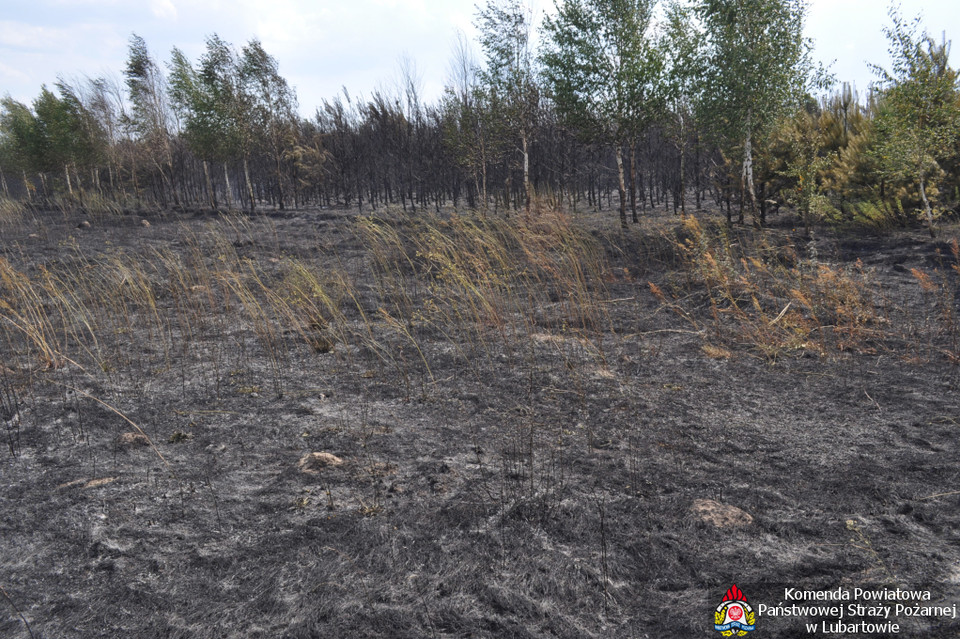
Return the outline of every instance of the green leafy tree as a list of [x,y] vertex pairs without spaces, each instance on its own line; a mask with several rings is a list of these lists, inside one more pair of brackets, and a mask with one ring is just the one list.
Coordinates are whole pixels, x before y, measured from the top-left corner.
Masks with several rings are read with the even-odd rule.
[[542,59],[547,86],[562,118],[588,140],[611,145],[615,152],[619,183],[621,225],[626,226],[626,186],[622,150],[628,139],[635,138],[661,110],[663,101],[661,79],[664,63],[661,49],[648,37],[655,0],[557,0],[557,16],[546,18],[544,26],[546,38]]
[[218,209],[217,195],[211,179],[209,163],[213,161],[226,159],[226,127],[212,91],[181,50],[174,48],[171,55],[168,89],[172,105],[183,123],[182,135],[191,151],[201,160],[206,188],[212,209]]
[[498,155],[499,150],[496,145],[497,138],[490,133],[496,128],[488,98],[489,94],[480,82],[477,65],[471,53],[467,39],[462,33],[458,33],[450,68],[450,73],[441,104],[444,144],[459,165],[469,173],[474,183],[474,192],[481,208],[486,209],[488,201],[487,169],[492,157]]
[[765,221],[757,216],[757,198],[754,177],[754,156],[758,141],[762,141],[781,118],[796,108],[814,76],[808,56],[810,44],[802,35],[807,8],[806,0],[700,0],[696,6],[696,12],[704,26],[707,58],[699,107],[700,115],[718,144],[741,162],[741,186],[756,223],[761,224]]
[[280,208],[285,207],[287,178],[285,167],[298,138],[297,100],[294,91],[280,74],[277,60],[265,52],[259,41],[253,39],[239,54],[216,34],[207,39],[205,52],[195,69],[180,49],[172,50],[168,93],[173,106],[184,122],[184,137],[190,148],[202,161],[211,206],[217,208],[216,195],[209,172],[209,162],[223,161],[229,206],[229,176],[225,162],[238,156],[242,159],[246,190],[251,210],[255,206],[249,166],[249,157],[258,149],[267,156],[272,167]]
[[248,208],[252,213],[255,209],[255,199],[249,166],[249,161],[254,148],[256,134],[253,110],[254,99],[248,90],[240,57],[230,44],[215,34],[207,39],[207,49],[201,60],[201,76],[210,89],[215,105],[224,125],[224,141],[231,155],[241,157]]
[[44,85],[40,94],[33,102],[34,120],[34,159],[39,170],[45,172],[63,170],[68,191],[72,194],[69,167],[73,155],[71,134],[76,124],[66,104]]
[[62,171],[67,190],[72,196],[74,192],[71,171],[76,172],[79,167],[93,166],[102,158],[106,140],[94,118],[86,110],[73,90],[63,82],[57,84],[59,96],[44,86],[33,104],[33,114],[25,113],[14,104],[10,105],[15,113],[14,120],[21,142],[17,145],[28,158],[25,162],[39,172]]
[[[214,33],[207,38],[205,51],[194,69],[184,54],[175,49],[171,59],[170,97],[175,107],[185,120],[185,135],[192,149],[203,159],[223,162],[227,207],[231,206],[231,189],[227,162],[236,158],[241,159],[248,202],[251,212],[256,207],[249,166],[249,160],[256,143],[255,99],[243,61],[231,45]],[[208,178],[208,190],[214,191]],[[216,208],[216,201],[211,198],[211,204]]]
[[168,192],[172,195],[175,204],[179,204],[177,193],[172,183],[173,162],[171,144],[170,109],[167,101],[166,80],[162,71],[151,56],[144,39],[134,33],[130,40],[128,59],[124,73],[131,110],[126,119],[127,126],[145,148],[149,160],[160,174]]
[[287,151],[295,146],[297,137],[297,99],[294,91],[280,73],[277,60],[266,52],[259,41],[254,38],[242,50],[240,69],[245,93],[248,97],[252,128],[257,139],[253,141],[266,152],[273,169],[277,190],[279,209],[285,208],[286,185],[288,181],[284,167],[284,157]]
[[531,27],[530,12],[522,0],[488,0],[486,6],[478,11],[476,25],[482,50],[485,57],[485,65],[480,74],[480,80],[486,91],[485,100],[491,111],[502,124],[505,132],[514,134],[519,138],[522,163],[524,191],[528,211],[531,203],[530,164],[529,148],[538,110],[539,92],[535,79],[530,42]]
[[[250,112],[250,101],[244,92],[238,57],[230,44],[215,34],[207,39],[205,53],[201,57],[199,67],[199,76],[203,83],[218,122],[225,156],[229,158],[242,157],[246,191],[250,209],[254,210],[254,201],[252,185],[249,172],[249,158],[252,147],[252,126]],[[228,169],[225,163],[224,172],[228,204],[231,191]]]
[[686,213],[686,141],[693,124],[693,106],[698,100],[704,66],[701,45],[703,35],[695,21],[691,5],[683,0],[675,0],[666,7],[665,31],[663,43],[667,67],[665,75],[668,103],[671,115],[669,125],[679,152],[679,192],[681,212]]
[[56,84],[59,95],[61,116],[65,127],[62,133],[67,139],[58,141],[58,145],[64,152],[68,163],[75,171],[91,169],[105,160],[110,141],[108,133],[93,111],[85,104],[86,96],[80,87],[75,88],[62,79]]
[[13,99],[8,95],[0,103],[0,160],[4,169],[20,172],[28,197],[32,198],[34,187],[27,177],[27,171],[41,170],[42,161],[40,140],[37,135],[37,125],[35,116],[26,105]]
[[958,109],[958,72],[949,66],[949,42],[938,43],[920,29],[920,18],[905,22],[894,7],[889,12],[893,25],[885,29],[893,65],[890,71],[875,67],[881,78],[884,89],[875,122],[877,140],[874,149],[883,177],[914,184],[918,189],[924,216],[931,236],[935,235],[933,206],[930,201],[936,194],[936,187],[944,173],[940,163],[954,152],[960,130],[960,113]]
[[[770,172],[788,178],[792,187],[789,191],[788,200],[795,205],[808,236],[810,235],[812,224],[823,216],[828,206],[823,191],[824,176],[836,157],[826,146],[827,138],[833,121],[813,103],[810,108],[797,110],[793,116],[783,122],[777,135],[773,136],[772,151],[769,155]],[[787,152],[776,153],[778,146]]]
[[57,85],[59,95],[42,86],[40,95],[33,101],[33,110],[7,96],[0,104],[0,155],[3,167],[21,171],[28,194],[32,193],[32,186],[26,178],[26,170],[40,172],[42,181],[46,172],[61,171],[68,192],[73,195],[74,175],[79,175],[79,169],[93,167],[104,158],[108,142],[106,134],[93,114],[85,107],[73,88],[61,80]]

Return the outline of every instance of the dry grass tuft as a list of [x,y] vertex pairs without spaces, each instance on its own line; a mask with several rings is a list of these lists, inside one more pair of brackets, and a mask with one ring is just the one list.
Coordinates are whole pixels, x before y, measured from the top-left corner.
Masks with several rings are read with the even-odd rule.
[[[873,352],[884,336],[885,321],[877,300],[880,296],[860,261],[847,268],[830,265],[819,260],[811,247],[807,258],[801,257],[792,243],[771,233],[755,236],[743,233],[736,237],[722,224],[703,226],[695,217],[685,217],[675,242],[684,265],[680,294],[672,300],[658,287],[651,285],[651,292],[668,307],[680,309],[679,299],[699,290],[705,298],[716,334],[729,343],[746,345],[771,360],[794,354],[807,353],[822,356],[844,351]],[[710,343],[703,350],[711,357],[722,356],[726,348]],[[689,318],[695,312],[688,304],[681,314]]]
[[691,507],[691,511],[703,521],[717,528],[736,528],[750,526],[753,522],[753,517],[743,510],[734,506],[707,499],[697,499]]
[[150,440],[146,435],[136,432],[126,432],[121,434],[115,439],[115,443],[118,447],[129,448],[137,448],[150,446]]
[[297,465],[301,472],[312,475],[317,474],[326,469],[342,466],[344,462],[342,459],[328,452],[313,452],[305,455],[300,459]]
[[724,360],[733,358],[733,354],[730,350],[722,347],[709,344],[705,344],[700,348],[707,356],[713,359]]
[[18,200],[13,200],[0,195],[0,228],[17,225],[21,223],[26,215],[26,206]]

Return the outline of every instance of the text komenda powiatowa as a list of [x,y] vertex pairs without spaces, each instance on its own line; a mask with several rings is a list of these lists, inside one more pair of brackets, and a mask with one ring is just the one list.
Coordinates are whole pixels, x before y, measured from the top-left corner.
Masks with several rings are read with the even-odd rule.
[[756,608],[759,617],[793,617],[821,620],[816,624],[807,624],[808,632],[830,632],[897,633],[901,630],[897,622],[910,618],[957,618],[957,605],[932,605],[932,592],[925,590],[886,589],[874,590],[860,588],[823,590],[807,590],[785,587],[783,601],[775,605],[759,603]]

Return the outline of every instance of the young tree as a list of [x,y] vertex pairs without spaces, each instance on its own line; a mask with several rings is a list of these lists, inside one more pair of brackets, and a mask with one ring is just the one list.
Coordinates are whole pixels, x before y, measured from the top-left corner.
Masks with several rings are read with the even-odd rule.
[[249,167],[249,162],[253,149],[255,135],[252,110],[253,97],[248,92],[241,66],[241,60],[231,45],[215,34],[207,39],[207,49],[200,62],[200,74],[213,96],[215,106],[223,124],[225,135],[224,140],[230,157],[241,157],[245,188],[249,209],[252,213],[255,209],[255,197]]
[[530,44],[531,26],[530,12],[522,0],[488,0],[485,8],[478,11],[476,25],[486,64],[480,73],[480,80],[488,92],[489,103],[497,117],[502,121],[508,131],[519,137],[522,162],[525,205],[528,212],[532,197],[530,179],[530,158],[529,149],[539,104],[539,93],[535,78]]
[[130,40],[129,55],[125,72],[126,82],[131,109],[127,122],[130,129],[145,147],[150,158],[173,197],[175,204],[179,203],[172,181],[173,163],[170,140],[171,136],[170,115],[166,90],[166,80],[160,68],[150,55],[145,40],[134,33]]
[[[118,150],[121,139],[121,126],[123,114],[123,95],[119,84],[114,78],[101,77],[87,80],[80,92],[85,109],[96,124],[102,135],[102,148],[108,171],[108,186],[111,192],[115,189],[119,176],[114,181],[118,163]],[[94,179],[96,188],[102,192],[103,188],[100,177],[100,166],[94,168]]]
[[287,181],[284,170],[284,152],[295,145],[297,129],[297,99],[293,90],[279,72],[278,61],[266,52],[258,40],[253,39],[242,50],[240,66],[245,92],[249,99],[253,130],[260,146],[266,153],[272,166],[276,183],[278,205],[281,210],[285,208],[286,185]]
[[201,160],[207,192],[211,208],[215,211],[218,207],[216,192],[213,185],[208,164],[223,155],[223,147],[224,133],[213,97],[208,89],[183,52],[175,47],[171,54],[168,90],[172,105],[183,125],[182,135],[190,150]]
[[960,113],[958,109],[958,72],[949,66],[949,42],[938,43],[920,29],[919,18],[909,23],[905,22],[893,6],[889,12],[893,25],[885,29],[893,63],[891,71],[875,67],[883,82],[884,91],[875,124],[877,136],[875,151],[885,177],[913,183],[918,187],[925,218],[931,237],[935,236],[933,208],[929,199],[943,173],[940,162],[953,152],[960,133]]
[[227,207],[231,206],[231,190],[227,160],[241,158],[249,209],[255,211],[255,200],[248,162],[253,151],[256,135],[256,125],[254,121],[254,97],[242,67],[242,61],[230,44],[214,34],[206,40],[206,50],[193,71],[185,57],[174,52],[172,63],[172,100],[187,113],[187,138],[200,151],[201,157],[223,160]]
[[72,135],[76,122],[66,103],[62,101],[44,85],[40,94],[33,102],[34,120],[34,130],[33,134],[35,157],[38,167],[41,171],[49,171],[62,170],[68,192],[73,194],[69,168],[73,158]]
[[686,214],[686,140],[693,123],[693,106],[699,98],[700,82],[703,72],[702,50],[700,45],[703,35],[694,21],[691,6],[684,0],[673,0],[666,8],[665,33],[663,41],[667,66],[665,76],[667,88],[668,102],[672,117],[672,130],[679,153],[679,195],[681,212]]
[[782,123],[774,147],[779,146],[781,151],[768,154],[768,164],[773,165],[770,172],[791,180],[790,199],[795,205],[807,236],[810,236],[813,222],[822,217],[824,177],[837,155],[825,149],[831,121],[828,113],[822,112],[816,104],[811,104],[810,108],[797,110],[793,116]]
[[757,141],[765,137],[778,119],[797,106],[812,76],[808,53],[811,44],[803,38],[803,27],[807,9],[806,0],[699,0],[695,10],[705,28],[707,61],[700,107],[701,114],[720,145],[734,151],[741,161],[741,185],[757,224],[762,225],[765,220],[757,217],[757,199],[754,181],[754,155]]
[[483,96],[477,75],[477,66],[472,56],[466,36],[462,32],[458,32],[447,82],[441,104],[443,128],[443,143],[460,166],[467,171],[473,179],[474,191],[467,197],[471,206],[475,206],[474,195],[483,209],[487,205],[487,160],[488,156]]
[[44,86],[33,104],[33,114],[28,118],[22,115],[17,120],[27,127],[24,149],[28,152],[32,166],[39,171],[62,171],[69,195],[74,195],[72,172],[94,165],[102,158],[105,138],[94,118],[88,113],[75,93],[65,82],[61,81],[57,85],[59,97]]
[[[80,168],[89,169],[100,163],[106,156],[106,149],[109,142],[107,134],[96,117],[84,104],[84,98],[81,89],[72,87],[65,80],[61,79],[56,84],[59,94],[61,119],[66,128],[63,132],[67,139],[59,141],[60,147],[64,149],[68,165],[73,167],[74,171],[79,171]],[[68,170],[68,184],[70,183]]]
[[28,198],[32,198],[34,187],[27,177],[27,171],[41,170],[42,163],[40,141],[37,136],[36,120],[34,115],[27,106],[13,99],[8,95],[0,103],[0,158],[5,169],[18,171],[22,177]]
[[661,78],[664,63],[661,50],[647,37],[656,0],[557,0],[557,15],[546,19],[544,27],[547,38],[542,58],[546,80],[561,117],[590,140],[612,145],[616,156],[619,185],[621,225],[626,227],[626,188],[622,150],[625,142],[639,133],[662,109]]

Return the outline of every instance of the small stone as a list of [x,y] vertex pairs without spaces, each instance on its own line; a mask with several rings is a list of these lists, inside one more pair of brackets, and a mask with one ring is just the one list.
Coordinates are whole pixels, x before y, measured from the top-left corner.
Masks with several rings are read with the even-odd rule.
[[140,221],[140,223],[142,227],[143,227],[147,228],[151,226],[150,222],[148,220],[144,219]]
[[697,515],[703,521],[712,525],[717,528],[731,528],[744,527],[753,523],[753,517],[745,511],[734,506],[707,499],[697,499],[690,510]]
[[91,228],[91,224],[89,221],[85,220],[78,224],[76,228],[81,229]]
[[317,474],[322,470],[327,468],[340,466],[344,463],[342,459],[330,453],[324,452],[309,453],[302,457],[298,463],[298,467],[301,472],[308,474]]

